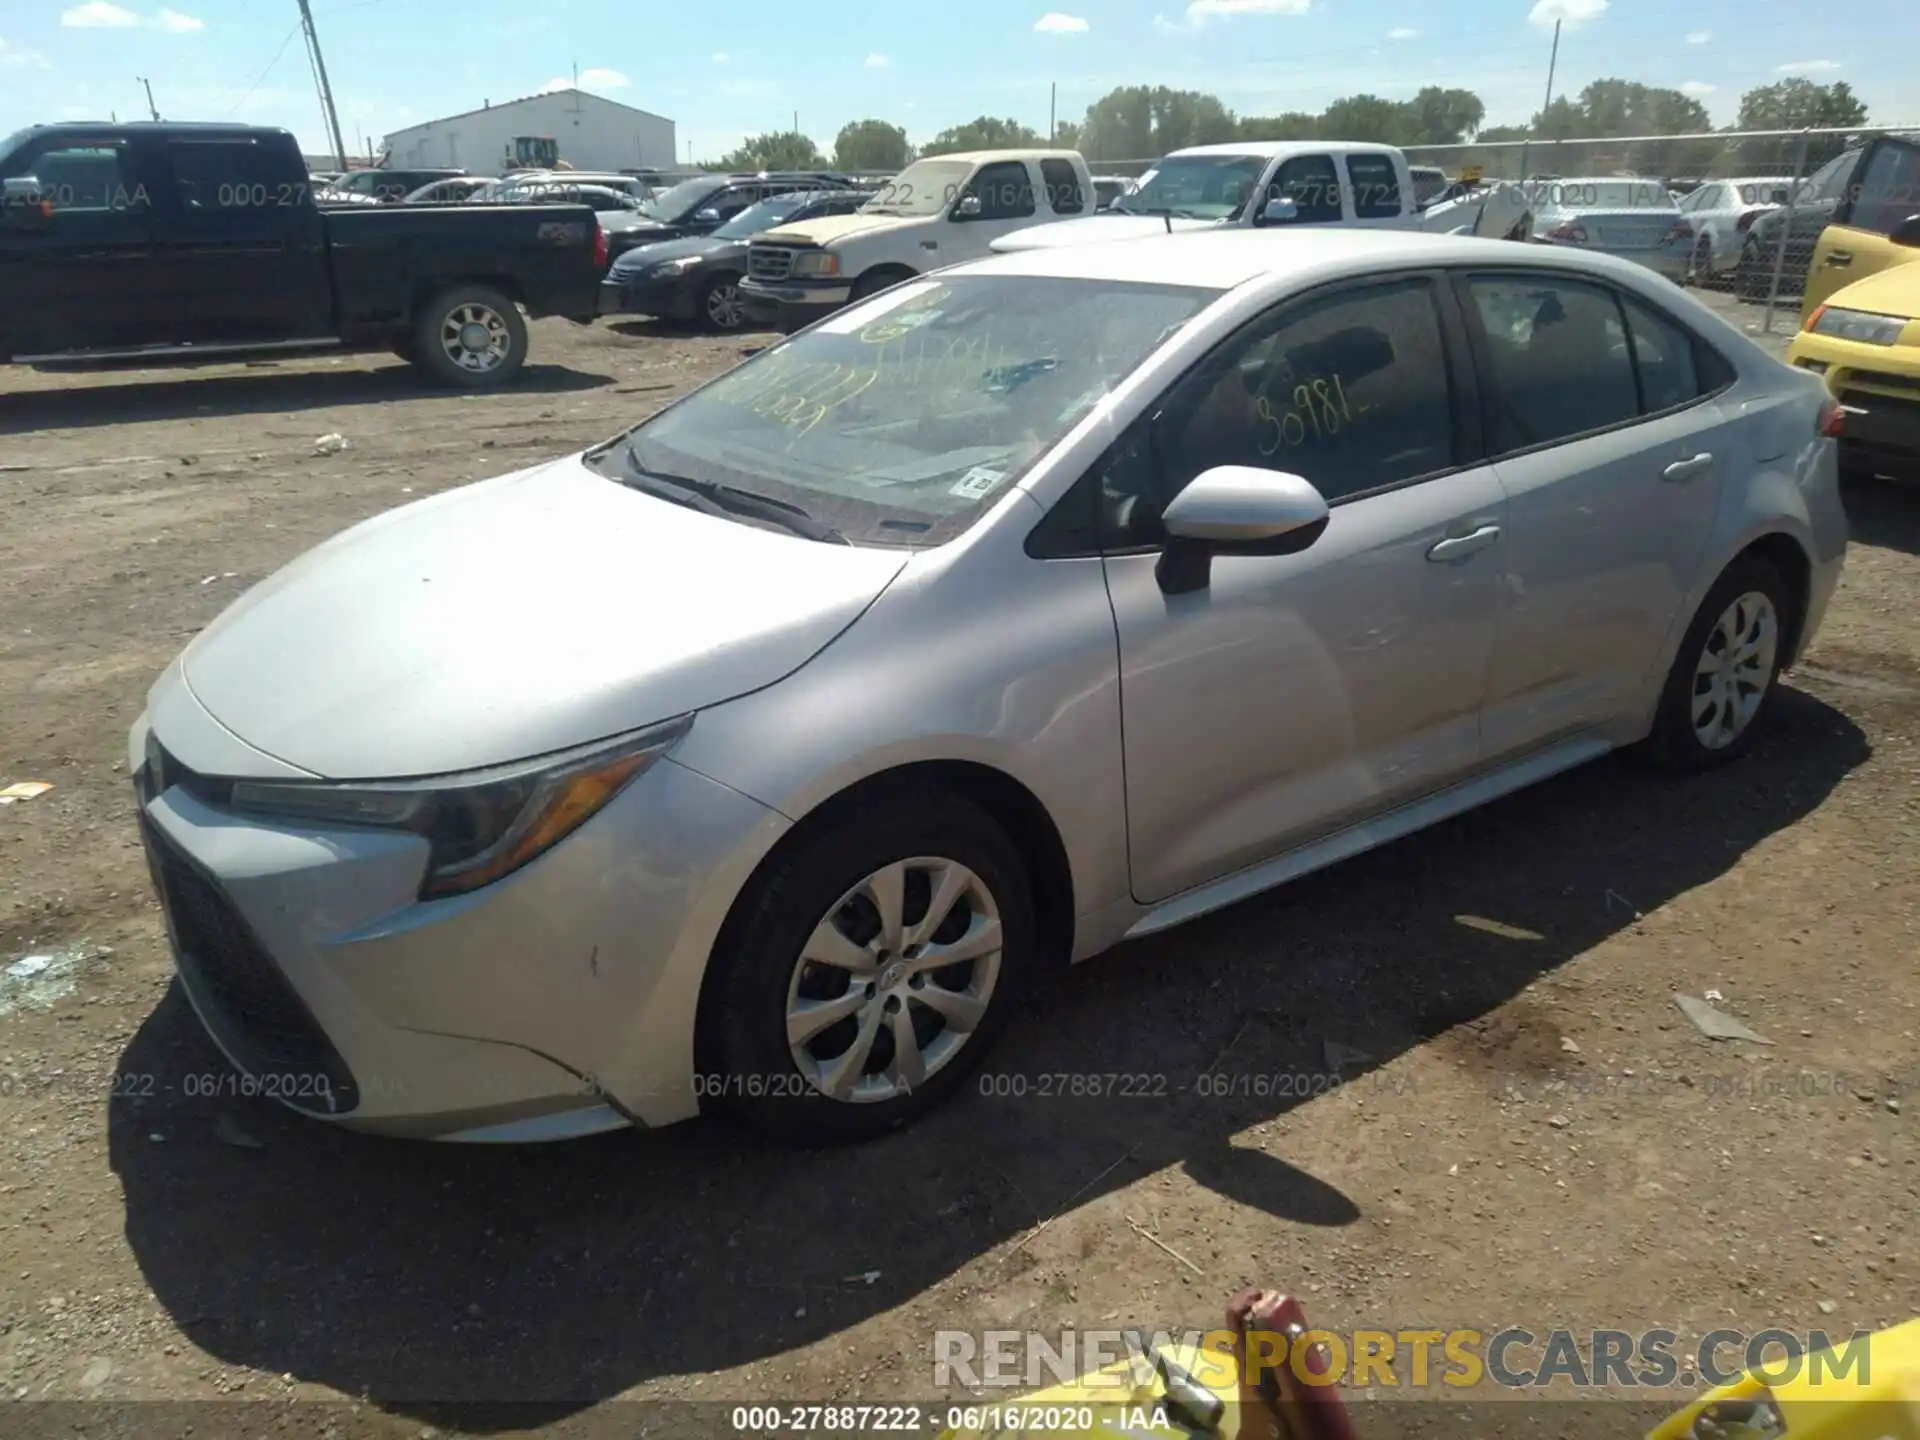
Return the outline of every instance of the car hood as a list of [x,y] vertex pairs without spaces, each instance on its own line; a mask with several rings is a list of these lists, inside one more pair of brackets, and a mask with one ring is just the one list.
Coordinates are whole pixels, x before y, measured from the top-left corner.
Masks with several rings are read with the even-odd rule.
[[1043,224],[1015,231],[992,242],[990,249],[1003,253],[1127,239],[1145,238],[1150,236],[1221,228],[1229,222],[1107,212],[1084,218]]
[[475,769],[582,744],[715,704],[772,684],[810,660],[860,615],[906,565],[905,552],[820,543],[678,506],[602,478],[576,456],[427,499],[371,519],[319,546],[248,592],[190,644],[183,657],[184,680],[204,708],[248,745],[316,775],[342,779],[395,778]]
[[938,216],[900,216],[857,213],[824,217],[775,228],[755,237],[755,243],[825,246],[844,239],[895,230],[912,228],[937,220]]
[[1920,251],[1914,251],[1912,257],[1877,273],[1853,282],[1828,297],[1826,303],[1832,307],[1860,310],[1912,319],[1920,318]]
[[645,244],[628,250],[611,267],[616,272],[627,274],[643,271],[659,263],[694,256],[708,257],[733,247],[746,248],[743,241],[716,239],[709,236],[694,236]]

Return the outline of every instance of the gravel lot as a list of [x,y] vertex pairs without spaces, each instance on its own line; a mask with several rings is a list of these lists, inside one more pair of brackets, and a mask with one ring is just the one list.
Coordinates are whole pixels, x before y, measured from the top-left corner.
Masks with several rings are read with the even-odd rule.
[[[930,1399],[933,1329],[1212,1325],[1230,1291],[1248,1280],[1299,1288],[1319,1324],[1358,1327],[1850,1328],[1906,1319],[1920,1293],[1915,865],[1920,802],[1920,487],[1883,481],[1848,492],[1855,540],[1843,589],[1765,744],[1731,770],[1679,781],[1605,761],[1269,896],[1082,966],[1013,1029],[989,1069],[1022,1099],[972,1093],[912,1131],[860,1149],[789,1154],[712,1123],[520,1151],[421,1146],[345,1135],[262,1102],[204,1094],[227,1072],[170,982],[170,964],[132,823],[123,738],[153,677],[231,598],[313,543],[377,510],[598,440],[754,346],[638,325],[543,323],[523,386],[482,399],[427,392],[387,356],[86,376],[0,372],[0,782],[50,780],[52,792],[0,810],[0,968],[43,954],[39,974],[0,979],[0,1427],[14,1433],[415,1435],[435,1430],[693,1434],[694,1424],[603,1401]],[[1671,997],[1708,990],[1774,1045],[1713,1044],[1693,1031]],[[1124,1100],[1040,1093],[1054,1074],[1120,1071],[1165,1076],[1165,1093]],[[1402,1434],[1445,1417],[1436,1406],[1362,1412],[1363,1431]],[[1215,1099],[1200,1075],[1230,1076],[1245,1094]]]

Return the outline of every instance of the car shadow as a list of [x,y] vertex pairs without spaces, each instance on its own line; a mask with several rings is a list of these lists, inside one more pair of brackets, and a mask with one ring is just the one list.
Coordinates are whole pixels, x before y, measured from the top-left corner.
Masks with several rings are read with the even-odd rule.
[[695,322],[648,318],[613,321],[606,328],[626,338],[639,339],[654,338],[684,340],[691,338],[704,338],[719,343],[738,340],[755,349],[764,348],[771,338],[778,338],[776,331],[748,328],[722,333],[710,332]]
[[[315,369],[311,359],[250,363],[247,373],[196,377],[191,369],[158,372],[141,368],[138,379],[78,385],[67,389],[0,392],[0,434],[196,418],[209,414],[253,414],[431,399],[457,401],[476,392],[432,385],[411,366],[397,362],[372,369],[357,367]],[[612,383],[612,377],[551,364],[528,364],[509,387],[485,394],[554,394],[592,389]],[[87,375],[111,373],[103,369],[91,369]]]
[[[1567,1063],[1552,1025],[1523,999],[1490,1017],[1527,985],[1681,894],[1716,879],[1765,839],[1809,814],[1871,750],[1850,719],[1807,693],[1783,688],[1769,736],[1737,766],[1680,778],[1606,759],[1423,833],[1075,969],[1016,1022],[975,1084],[915,1127],[854,1149],[792,1150],[711,1122],[530,1149],[435,1146],[354,1136],[255,1101],[204,1096],[229,1074],[177,992],[169,995],[125,1048],[108,1117],[111,1162],[124,1188],[127,1239],[152,1291],[187,1338],[220,1361],[325,1384],[424,1422],[495,1433],[562,1417],[655,1377],[715,1371],[789,1352],[900,1306],[1039,1224],[1168,1167],[1285,1225],[1338,1228],[1390,1203],[1387,1196],[1353,1195],[1236,1137],[1312,1098],[1334,1071],[1352,1085],[1424,1041],[1475,1077],[1542,1076]],[[907,1334],[875,1366],[923,1363]],[[1078,1096],[1072,1076],[1134,1076]],[[1016,1246],[1001,1253],[1008,1276],[1039,1262]],[[1278,1095],[1244,1077],[1302,1077]]]
[[1849,479],[1843,482],[1842,494],[1849,525],[1849,539],[1854,543],[1895,550],[1908,554],[1920,554],[1920,474],[1901,476],[1879,476],[1869,479]]

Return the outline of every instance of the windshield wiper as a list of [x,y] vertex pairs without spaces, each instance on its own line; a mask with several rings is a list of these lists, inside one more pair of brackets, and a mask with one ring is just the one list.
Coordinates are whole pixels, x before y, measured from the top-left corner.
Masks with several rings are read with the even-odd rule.
[[753,518],[775,524],[807,539],[828,543],[851,544],[841,532],[818,520],[797,505],[731,486],[679,476],[664,475],[644,469],[628,450],[626,469],[630,483],[644,492],[716,516]]

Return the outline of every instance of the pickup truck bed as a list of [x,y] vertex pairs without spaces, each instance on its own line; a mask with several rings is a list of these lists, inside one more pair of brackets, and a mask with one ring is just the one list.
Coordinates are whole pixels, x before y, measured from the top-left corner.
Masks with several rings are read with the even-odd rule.
[[0,359],[16,363],[191,362],[271,351],[392,349],[441,382],[473,389],[506,383],[520,370],[528,348],[524,313],[591,321],[597,314],[604,239],[594,212],[587,205],[322,208],[314,203],[297,143],[288,132],[249,127],[152,124],[39,126],[13,139],[0,160]]

